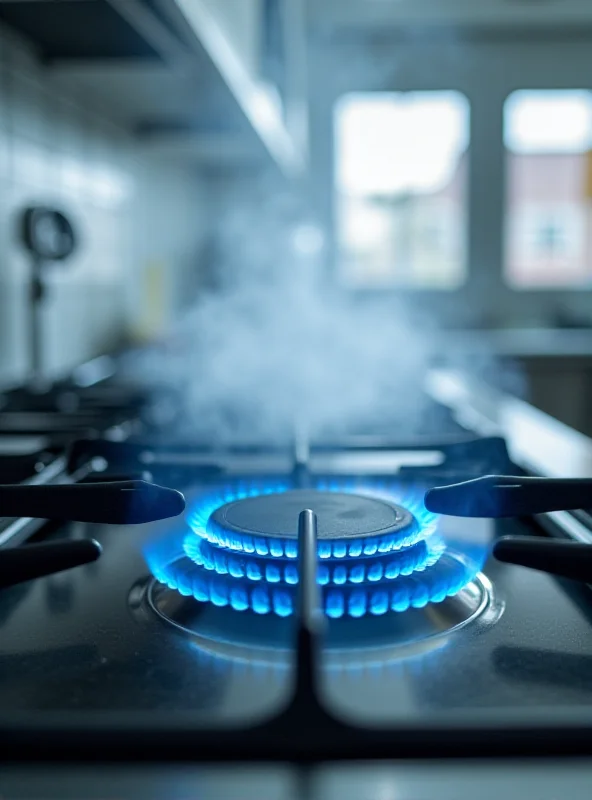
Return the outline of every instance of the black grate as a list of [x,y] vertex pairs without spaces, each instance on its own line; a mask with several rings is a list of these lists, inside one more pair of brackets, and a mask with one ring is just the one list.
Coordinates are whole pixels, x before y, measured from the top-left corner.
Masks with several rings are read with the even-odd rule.
[[[411,723],[392,728],[359,727],[336,718],[326,707],[320,685],[323,619],[319,609],[316,575],[317,532],[316,515],[304,508],[299,517],[299,591],[295,624],[295,679],[289,701],[277,715],[259,724],[229,729],[204,729],[193,724],[188,716],[178,719],[151,710],[150,715],[103,716],[99,719],[67,718],[63,714],[20,718],[3,715],[0,719],[0,745],[5,761],[118,762],[185,762],[278,761],[307,763],[353,759],[398,759],[512,757],[592,754],[592,724],[590,720],[552,725],[508,725],[458,719],[453,727],[446,721],[420,725]],[[502,440],[490,439],[441,446],[447,471],[456,463],[466,471],[472,455],[486,471],[499,471],[508,458]],[[119,460],[136,465],[148,451],[166,461],[179,455],[142,446],[96,441],[72,448],[70,466],[76,467],[93,452],[112,462]],[[298,473],[306,484],[306,458],[301,459]]]
[[301,580],[297,617],[296,640],[296,677],[291,698],[283,710],[271,720],[251,727],[204,730],[185,725],[175,725],[151,712],[151,726],[121,720],[117,725],[108,722],[70,725],[62,718],[50,720],[41,725],[35,720],[16,722],[0,718],[0,744],[5,761],[90,761],[129,762],[280,761],[308,763],[339,760],[495,757],[592,754],[592,725],[553,726],[482,727],[460,723],[456,725],[402,726],[395,729],[361,727],[336,719],[324,705],[319,685],[322,620],[318,610],[316,575],[316,520],[314,512],[303,510],[299,520],[299,555]]

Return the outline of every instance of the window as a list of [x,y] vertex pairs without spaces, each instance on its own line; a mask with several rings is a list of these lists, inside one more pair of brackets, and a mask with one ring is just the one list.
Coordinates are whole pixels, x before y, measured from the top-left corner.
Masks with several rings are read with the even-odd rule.
[[462,284],[466,275],[467,187],[469,128],[469,107],[465,96],[453,91],[348,94],[339,101],[335,113],[335,211],[339,277],[343,283],[360,288],[377,288],[403,286],[431,289],[452,289]]
[[592,92],[576,90],[552,91],[524,91],[514,92],[506,101],[504,112],[504,139],[507,155],[505,242],[505,280],[515,288],[573,288],[592,287]]

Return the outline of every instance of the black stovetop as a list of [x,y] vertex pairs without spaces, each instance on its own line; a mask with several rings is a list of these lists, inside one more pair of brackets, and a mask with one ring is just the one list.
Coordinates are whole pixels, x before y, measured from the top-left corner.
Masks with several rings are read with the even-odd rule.
[[[187,516],[139,526],[111,526],[66,522],[30,528],[18,521],[4,520],[2,531],[9,545],[26,535],[37,541],[96,539],[103,548],[98,562],[1,590],[0,598],[0,740],[5,758],[18,761],[34,759],[56,761],[212,762],[269,761],[314,763],[329,760],[566,754],[592,753],[592,602],[588,588],[494,560],[489,553],[496,538],[509,534],[546,535],[538,520],[476,520],[442,517],[437,526],[450,551],[466,556],[476,567],[462,588],[448,599],[399,611],[319,621],[313,592],[299,591],[292,615],[262,614],[195,599],[192,592],[166,587],[163,570],[177,557],[195,509],[251,491],[343,491],[358,495],[420,499],[427,488],[488,473],[516,472],[500,438],[479,440],[458,426],[448,425],[439,442],[432,432],[419,441],[400,442],[379,433],[290,447],[241,446],[225,447],[169,442],[162,435],[117,442],[105,434],[61,448],[60,443],[30,458],[32,480],[66,480],[150,472],[156,482],[182,490],[187,500]],[[312,545],[300,538],[300,574],[310,576],[316,562],[302,563]],[[245,796],[257,796],[257,782],[244,781]],[[19,453],[19,480],[27,479],[25,461]]]
[[[181,721],[203,729],[253,725],[278,714],[290,699],[296,677],[296,621],[291,619],[282,627],[277,618],[263,620],[270,623],[268,637],[253,638],[253,647],[246,646],[244,628],[263,622],[255,614],[205,605],[200,622],[201,638],[187,635],[157,616],[145,596],[145,583],[151,574],[143,553],[156,536],[177,538],[182,521],[132,528],[65,524],[52,537],[94,537],[104,548],[99,562],[4,591],[0,605],[0,701],[3,713],[33,713],[38,722],[51,711],[83,715],[77,722],[89,722],[88,712],[113,713],[125,723],[148,724],[151,711],[174,727]],[[482,570],[493,586],[491,602],[485,613],[459,631],[405,648],[396,646],[401,621],[369,617],[363,621],[377,629],[364,648],[342,644],[338,650],[319,650],[319,694],[335,716],[357,725],[390,726],[459,724],[461,719],[476,725],[514,720],[520,711],[525,719],[548,716],[550,720],[572,709],[577,715],[592,699],[592,644],[588,611],[558,582],[544,574],[486,561]],[[453,538],[487,543],[500,534],[524,532],[523,523],[458,520],[451,518],[445,527]],[[266,652],[274,643],[280,653]],[[389,626],[396,644],[389,644]],[[205,488],[195,487],[190,498]]]
[[[95,745],[96,730],[136,731],[117,744],[131,758],[144,748],[158,747],[159,756],[208,758],[285,757],[315,758],[381,755],[393,740],[405,755],[470,748],[512,748],[516,726],[539,725],[541,729],[583,720],[592,709],[592,643],[588,600],[548,575],[494,562],[487,554],[494,538],[509,533],[540,533],[532,521],[470,520],[450,517],[439,520],[439,530],[452,548],[483,561],[479,579],[483,594],[469,614],[437,604],[355,620],[328,620],[311,634],[306,617],[298,612],[286,619],[202,603],[173,591],[159,599],[163,588],[153,576],[189,530],[184,518],[137,526],[110,526],[64,523],[42,532],[43,540],[95,538],[104,550],[98,562],[4,590],[0,598],[0,732],[10,725],[52,730],[47,752],[58,758]],[[199,452],[189,447],[168,448],[88,442],[75,448],[70,467],[109,452],[151,462],[153,470],[185,493],[189,511],[213,495],[227,498],[235,487],[320,485],[357,492],[416,493],[451,477],[471,477],[471,452],[480,472],[488,451],[499,472],[500,441],[494,440],[440,448],[447,457],[442,465],[430,465],[431,449],[406,447],[399,458],[429,462],[385,475],[384,456],[396,450],[311,448],[307,461],[288,472],[277,468],[290,453]],[[359,472],[343,474],[336,468],[345,456],[349,466],[359,459]],[[334,466],[333,474],[311,471],[314,462]]]

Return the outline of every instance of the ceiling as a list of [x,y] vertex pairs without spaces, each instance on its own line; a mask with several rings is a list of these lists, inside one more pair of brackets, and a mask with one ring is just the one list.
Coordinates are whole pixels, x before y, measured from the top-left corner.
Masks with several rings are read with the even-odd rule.
[[[84,95],[100,99],[102,106],[138,137],[138,142],[154,152],[192,154],[211,165],[219,157],[222,162],[233,162],[237,159],[257,161],[271,156],[280,165],[294,159],[285,155],[289,138],[276,119],[271,127],[268,107],[262,107],[251,83],[224,73],[224,63],[216,58],[215,47],[208,47],[207,25],[202,32],[182,15],[175,0],[0,0],[0,22],[16,30],[33,44],[55,82]],[[515,31],[521,38],[542,27],[546,36],[560,30],[592,32],[592,0],[303,0],[310,28],[325,32],[346,31],[348,36],[379,33],[407,26],[446,27],[492,31]],[[215,5],[219,0],[187,0],[197,8]]]
[[31,43],[44,63],[45,72],[56,85],[84,96],[96,99],[112,117],[136,135],[138,144],[157,154],[160,147],[168,157],[175,154],[177,137],[181,146],[178,150],[180,156],[206,154],[208,165],[215,163],[218,154],[222,161],[239,157],[257,160],[264,156],[264,149],[228,86],[207,51],[189,29],[178,29],[164,11],[173,4],[164,0],[0,0],[0,23],[15,31]]

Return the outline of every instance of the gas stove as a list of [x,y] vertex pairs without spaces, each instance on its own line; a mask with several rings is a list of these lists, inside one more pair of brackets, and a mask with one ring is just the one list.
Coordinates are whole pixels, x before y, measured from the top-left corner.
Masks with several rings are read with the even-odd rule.
[[[123,442],[100,433],[89,439],[69,439],[68,447],[22,456],[14,480],[43,485],[111,485],[113,481],[140,479],[184,493],[186,511],[163,520],[134,525],[60,521],[30,527],[31,520],[5,519],[2,533],[6,547],[27,541],[23,548],[96,542],[100,550],[77,566],[27,581],[26,568],[0,595],[0,737],[6,761],[46,761],[83,770],[89,762],[210,765],[194,775],[202,796],[361,797],[355,776],[320,766],[356,758],[371,796],[387,797],[381,764],[415,760],[590,754],[592,750],[592,603],[587,586],[495,559],[491,552],[502,536],[589,537],[586,511],[570,513],[571,527],[552,514],[498,519],[435,514],[423,502],[428,490],[493,474],[520,476],[535,470],[510,458],[505,439],[475,425],[473,429],[449,421],[441,436],[398,441],[376,432],[323,443],[298,438],[292,446],[217,446],[133,435]],[[168,783],[160,772],[146,796],[170,796],[180,772]],[[7,483],[13,453],[0,463]],[[24,777],[16,765],[6,785]],[[107,791],[99,779],[96,797]]]

